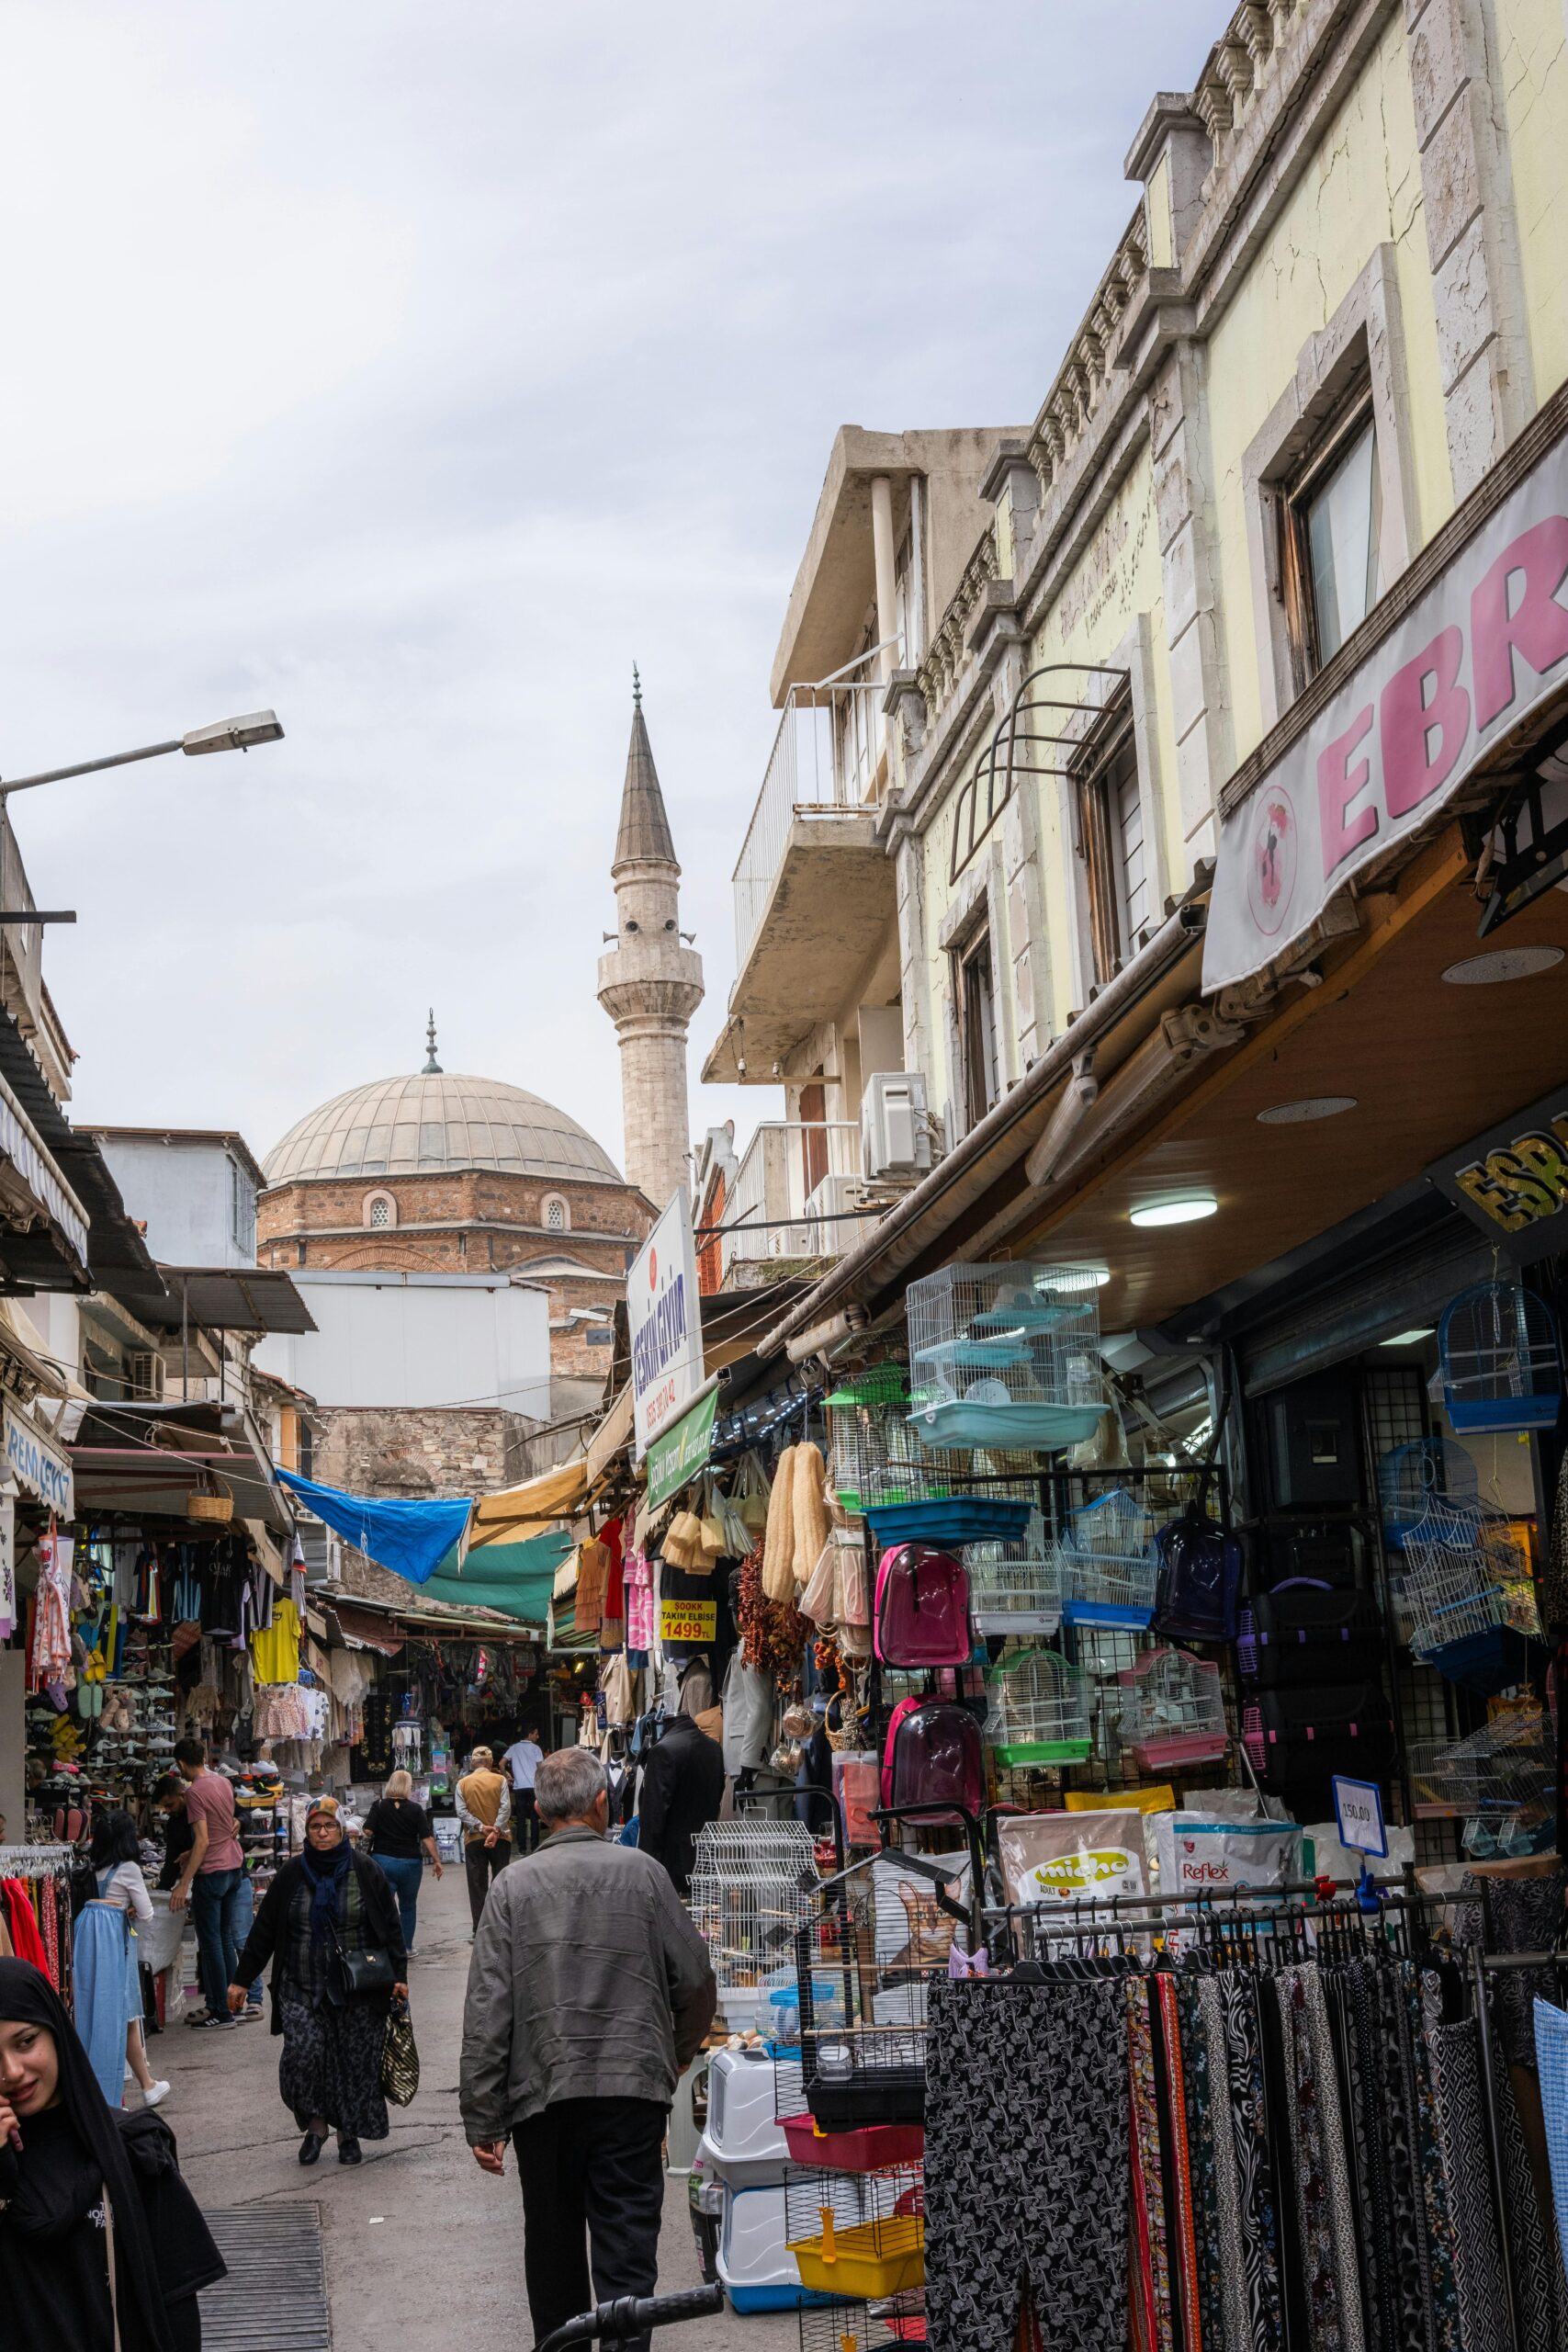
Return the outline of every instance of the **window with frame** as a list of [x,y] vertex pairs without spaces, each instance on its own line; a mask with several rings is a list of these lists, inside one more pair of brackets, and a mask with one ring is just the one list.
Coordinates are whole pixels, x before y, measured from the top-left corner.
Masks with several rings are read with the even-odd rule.
[[544,1204],[544,1221],[547,1230],[562,1234],[569,1229],[569,1216],[567,1204],[560,1195],[547,1196]]
[[364,1210],[364,1222],[368,1228],[375,1230],[389,1229],[395,1222],[395,1207],[391,1197],[384,1193],[377,1193],[367,1196]]
[[988,922],[953,953],[954,997],[957,1017],[963,1096],[966,1130],[978,1123],[995,1103],[999,1094],[995,974]]
[[1382,489],[1371,383],[1363,379],[1348,396],[1281,487],[1279,502],[1280,583],[1298,692],[1337,652],[1381,596]]
[[1092,978],[1101,987],[1136,950],[1150,922],[1149,864],[1131,700],[1123,695],[1112,705],[1088,753],[1086,765],[1077,778],[1079,848],[1085,870]]

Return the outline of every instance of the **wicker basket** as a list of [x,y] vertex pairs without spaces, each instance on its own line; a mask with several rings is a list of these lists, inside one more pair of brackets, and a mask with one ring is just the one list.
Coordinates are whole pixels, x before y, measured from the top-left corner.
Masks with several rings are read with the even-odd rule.
[[231,1521],[234,1514],[233,1494],[225,1487],[220,1493],[216,1488],[223,1482],[214,1479],[206,1486],[191,1491],[186,1500],[186,1516],[190,1521],[213,1524],[226,1524]]

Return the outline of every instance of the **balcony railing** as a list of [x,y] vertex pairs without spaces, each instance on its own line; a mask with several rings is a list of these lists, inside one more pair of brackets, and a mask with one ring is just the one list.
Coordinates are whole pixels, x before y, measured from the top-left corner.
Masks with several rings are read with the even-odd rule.
[[759,796],[733,876],[738,967],[745,966],[795,821],[830,823],[874,808],[886,787],[886,725],[881,709],[885,688],[878,667],[884,648],[878,645],[825,681],[791,687]]
[[861,1180],[861,1134],[853,1122],[764,1122],[759,1125],[740,1161],[734,1189],[725,1202],[722,1266],[726,1275],[734,1263],[842,1255],[857,1234],[854,1223],[807,1223],[812,1197],[825,1182],[829,1208],[841,1187],[825,1180]]

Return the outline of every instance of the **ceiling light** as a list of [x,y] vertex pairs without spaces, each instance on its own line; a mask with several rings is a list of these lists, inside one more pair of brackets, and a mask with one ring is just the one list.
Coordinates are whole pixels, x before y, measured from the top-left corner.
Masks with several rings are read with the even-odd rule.
[[1090,1278],[1098,1289],[1107,1285],[1111,1279],[1111,1269],[1103,1262],[1081,1262],[1073,1264],[1067,1270],[1077,1274]]
[[1445,982],[1458,986],[1480,986],[1495,984],[1539,975],[1555,967],[1562,960],[1564,952],[1560,946],[1519,946],[1497,950],[1459,961],[1445,968],[1441,976]]
[[1393,1348],[1412,1345],[1434,1336],[1435,1327],[1423,1327],[1406,1330],[1378,1342],[1381,1347]]
[[1218,1204],[1213,1194],[1196,1194],[1177,1197],[1153,1203],[1133,1209],[1130,1213],[1131,1222],[1141,1227],[1159,1227],[1183,1225],[1201,1220],[1216,1213]]
[[1276,1125],[1303,1124],[1337,1116],[1357,1107],[1357,1098],[1342,1095],[1329,1095],[1273,1105],[1257,1114],[1257,1123]]

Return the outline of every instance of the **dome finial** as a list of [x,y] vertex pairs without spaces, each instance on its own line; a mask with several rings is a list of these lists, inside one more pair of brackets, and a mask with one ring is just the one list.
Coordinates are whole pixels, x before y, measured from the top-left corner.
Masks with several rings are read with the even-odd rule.
[[637,662],[633,663],[633,682],[634,707],[640,708],[642,695],[639,673]]
[[441,1066],[436,1058],[436,1035],[433,1007],[428,1011],[427,1032],[427,1059],[422,1074],[442,1074]]

